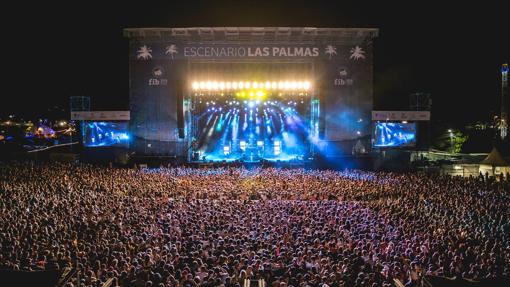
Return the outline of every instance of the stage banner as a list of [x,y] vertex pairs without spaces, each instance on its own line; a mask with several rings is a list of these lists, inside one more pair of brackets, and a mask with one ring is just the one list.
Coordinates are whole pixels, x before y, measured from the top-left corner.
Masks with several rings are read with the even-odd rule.
[[[358,139],[365,147],[369,146],[371,132],[370,121],[370,114],[373,109],[373,71],[372,42],[367,42],[350,45],[330,45],[327,49],[329,56],[320,61],[319,70],[322,77],[318,80],[321,84],[321,100],[322,104],[324,133],[323,140],[331,142],[348,142],[357,143]],[[352,153],[351,146],[337,151],[337,154]],[[348,145],[338,145],[343,147]]]
[[186,61],[173,61],[169,59],[159,59],[137,60],[130,60],[130,61],[130,110],[131,114],[130,129],[133,140],[132,148],[138,153],[148,155],[175,155],[179,153],[177,150],[177,142],[179,142],[177,113],[179,105],[183,106],[178,94],[179,88],[185,85],[186,67]]
[[130,121],[130,111],[72,111],[71,114],[71,120],[76,120],[97,121]]
[[[151,42],[142,42],[132,43],[130,50],[130,60],[146,61],[155,60],[179,60],[183,59],[188,60],[213,59],[275,59],[326,59],[331,60],[339,57],[343,54],[338,44],[331,43],[310,45],[303,44],[285,45],[270,44],[260,45],[226,44],[191,44],[167,42]],[[347,52],[351,51],[348,56],[354,55],[351,59],[359,60],[367,57],[365,48],[360,46],[352,45],[348,47],[344,46],[341,48],[348,48]]]
[[430,111],[372,111],[372,120],[375,121],[430,121]]

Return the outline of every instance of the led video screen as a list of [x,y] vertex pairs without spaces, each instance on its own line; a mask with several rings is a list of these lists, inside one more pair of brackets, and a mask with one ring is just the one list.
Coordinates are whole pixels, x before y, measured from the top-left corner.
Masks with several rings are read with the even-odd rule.
[[387,122],[377,122],[374,126],[373,147],[408,147],[416,145],[416,123]]
[[129,140],[128,127],[128,122],[84,122],[82,128],[82,132],[83,142],[84,146],[89,147],[111,146],[124,147],[128,147]]

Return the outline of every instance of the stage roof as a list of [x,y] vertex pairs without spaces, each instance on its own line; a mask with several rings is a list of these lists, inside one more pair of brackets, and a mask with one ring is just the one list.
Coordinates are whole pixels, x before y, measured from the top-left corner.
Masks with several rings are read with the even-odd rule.
[[157,40],[176,40],[186,42],[254,42],[258,43],[269,42],[291,42],[298,43],[321,42],[357,42],[368,41],[378,36],[379,29],[375,28],[327,28],[305,27],[192,27],[188,28],[125,28],[123,31],[125,37],[132,39],[151,38]]

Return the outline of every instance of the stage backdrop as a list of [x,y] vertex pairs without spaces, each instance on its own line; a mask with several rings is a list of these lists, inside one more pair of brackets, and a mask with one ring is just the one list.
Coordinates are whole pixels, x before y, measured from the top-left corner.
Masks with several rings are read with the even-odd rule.
[[278,65],[282,63],[306,63],[311,69],[312,92],[319,101],[318,138],[313,139],[317,151],[329,156],[353,153],[354,147],[368,150],[370,146],[370,126],[373,97],[373,79],[372,38],[377,37],[377,29],[307,28],[173,28],[136,29],[125,29],[124,33],[130,40],[129,48],[130,106],[131,117],[130,124],[131,135],[133,139],[131,146],[138,154],[151,155],[168,155],[185,156],[188,149],[189,139],[185,132],[185,122],[183,118],[183,99],[189,91],[191,81],[195,80],[190,68],[191,63],[206,61],[210,63],[261,63]]

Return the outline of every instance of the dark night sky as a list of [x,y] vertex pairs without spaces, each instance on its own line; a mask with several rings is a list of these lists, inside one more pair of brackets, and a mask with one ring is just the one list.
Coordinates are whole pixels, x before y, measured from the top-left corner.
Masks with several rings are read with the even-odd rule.
[[[349,3],[342,1],[294,1],[290,2],[262,1],[187,1],[155,3],[146,1],[130,4],[120,1],[116,4],[105,4],[109,1],[67,1],[69,4],[32,4],[22,3],[7,12],[18,20],[5,23],[2,47],[3,62],[2,69],[6,78],[0,113],[4,115],[11,112],[28,116],[44,112],[49,107],[56,105],[67,107],[69,96],[91,96],[93,108],[99,110],[119,110],[128,108],[128,45],[122,34],[122,28],[129,27],[259,26],[359,27],[375,27],[380,29],[380,36],[375,41],[375,109],[405,109],[408,105],[408,94],[418,91],[431,92],[433,99],[433,117],[447,121],[488,119],[491,111],[498,110],[500,87],[500,65],[510,59],[509,16],[503,6],[482,3],[445,6],[446,0],[434,5],[429,1],[408,1],[396,4],[373,4],[360,1]],[[378,3],[391,1],[373,1]]]

